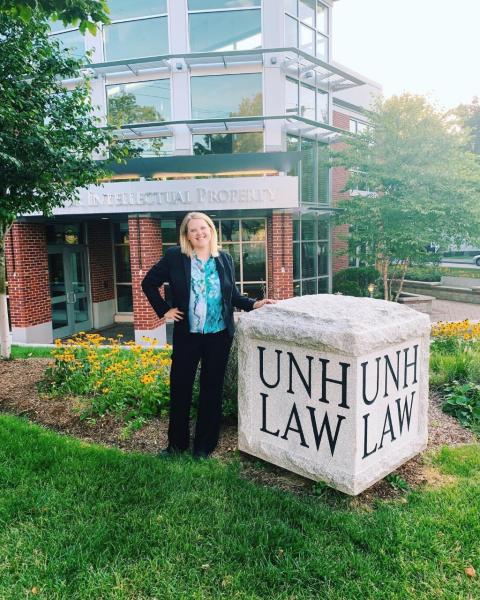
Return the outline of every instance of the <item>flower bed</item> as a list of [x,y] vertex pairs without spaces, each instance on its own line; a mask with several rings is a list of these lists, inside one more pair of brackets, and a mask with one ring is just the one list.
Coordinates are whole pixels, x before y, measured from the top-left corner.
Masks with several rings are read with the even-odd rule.
[[[148,418],[159,414],[169,406],[169,373],[171,361],[171,347],[156,349],[157,341],[143,338],[150,346],[143,347],[133,342],[126,343],[127,348],[120,346],[121,336],[114,338],[105,338],[98,334],[86,334],[82,332],[63,343],[58,339],[53,354],[55,363],[47,371],[41,388],[53,397],[72,395],[79,398],[79,409],[81,418],[94,418],[109,413],[117,415],[126,421],[127,425],[126,431],[140,428]],[[109,347],[101,346],[109,343]]]
[[456,417],[462,425],[480,435],[480,323],[472,323],[467,320],[459,322],[450,322],[438,323],[432,327],[432,337],[430,367],[430,382],[432,387],[438,389],[444,398],[442,406],[444,411]]

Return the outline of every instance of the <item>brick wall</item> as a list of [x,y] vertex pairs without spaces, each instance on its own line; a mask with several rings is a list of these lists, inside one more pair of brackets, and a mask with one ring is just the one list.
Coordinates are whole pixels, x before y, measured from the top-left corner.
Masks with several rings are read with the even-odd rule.
[[279,300],[293,297],[293,223],[292,216],[288,214],[273,214],[267,218],[267,243],[268,265],[268,288],[267,293],[268,297]]
[[114,267],[112,253],[112,244],[110,223],[103,221],[88,222],[88,245],[90,269],[90,277],[92,301],[95,303],[114,299]]
[[[349,264],[348,254],[338,254],[347,249],[348,245],[347,241],[341,239],[348,235],[349,225],[342,225],[332,228],[332,272],[335,273],[343,269],[348,268]],[[349,194],[341,191],[346,185],[348,178],[348,173],[344,168],[337,167],[332,169],[332,205],[335,207],[340,199],[349,198]],[[344,129],[348,131],[350,118],[349,116],[333,110],[333,126]],[[342,148],[342,144],[334,144],[332,149],[339,150]]]
[[141,288],[141,281],[149,269],[161,258],[162,252],[161,226],[159,220],[148,217],[129,217],[129,233],[133,296],[134,318],[134,326],[137,331],[151,330],[156,328],[165,320],[160,320],[151,307]]
[[51,321],[51,301],[49,283],[48,259],[45,224],[35,223],[15,223],[7,236],[6,245],[6,255],[8,288],[10,303],[10,312],[12,327],[30,327]]

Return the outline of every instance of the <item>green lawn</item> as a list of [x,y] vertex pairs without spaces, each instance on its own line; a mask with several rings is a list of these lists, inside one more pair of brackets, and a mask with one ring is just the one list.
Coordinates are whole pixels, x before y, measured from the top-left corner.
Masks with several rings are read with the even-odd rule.
[[126,454],[61,436],[14,417],[0,415],[0,598],[7,600],[31,597],[58,599],[192,600],[196,599],[295,600],[331,599],[480,598],[480,577],[468,578],[463,570],[470,565],[480,572],[480,446],[443,450],[434,461],[449,482],[445,487],[408,493],[405,501],[380,502],[372,509],[353,509],[342,495],[331,492],[318,498],[298,497],[278,490],[263,488],[240,478],[238,463],[222,464],[214,460],[195,463],[190,458],[163,461],[149,455]]
[[51,358],[51,353],[53,348],[43,347],[21,346],[12,345],[11,350],[11,359],[37,358]]

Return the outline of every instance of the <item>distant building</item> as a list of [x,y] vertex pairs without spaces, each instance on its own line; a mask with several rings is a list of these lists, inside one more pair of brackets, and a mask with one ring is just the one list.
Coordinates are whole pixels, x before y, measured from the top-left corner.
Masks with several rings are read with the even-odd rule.
[[346,260],[331,255],[341,243],[332,238],[329,220],[346,179],[344,171],[329,172],[324,159],[327,147],[342,130],[358,131],[369,121],[362,109],[369,104],[371,91],[379,87],[331,60],[332,2],[326,0],[141,0],[134,2],[109,0],[111,23],[95,36],[56,24],[52,34],[79,55],[90,49],[92,64],[86,69],[92,77],[92,101],[103,124],[113,124],[119,137],[131,139],[142,155],[117,168],[111,180],[81,191],[79,203],[54,211],[54,218],[28,215],[16,221],[7,244],[7,267],[13,342],[42,342],[122,321],[133,321],[137,340],[146,334],[165,341],[165,327],[149,306],[140,289],[141,278],[169,245],[176,245],[178,225],[187,210],[203,210],[216,222],[223,248],[233,254],[240,291],[254,297],[283,297],[330,292],[332,270],[346,265]]

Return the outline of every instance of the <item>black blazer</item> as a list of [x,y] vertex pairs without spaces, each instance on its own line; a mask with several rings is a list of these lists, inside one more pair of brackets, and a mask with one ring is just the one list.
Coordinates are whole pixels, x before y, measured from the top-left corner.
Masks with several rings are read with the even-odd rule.
[[[191,259],[182,253],[180,247],[173,247],[168,249],[160,261],[151,268],[144,278],[141,285],[146,296],[156,313],[161,318],[172,307],[160,295],[159,288],[165,283],[169,282],[173,306],[184,313],[183,321],[175,321],[175,328],[189,331],[188,315],[189,309],[191,278]],[[230,336],[233,337],[234,333],[233,307],[248,311],[252,310],[255,300],[241,295],[235,284],[235,274],[232,256],[220,250],[219,256],[215,258],[216,266],[220,281],[223,301],[223,315]]]

